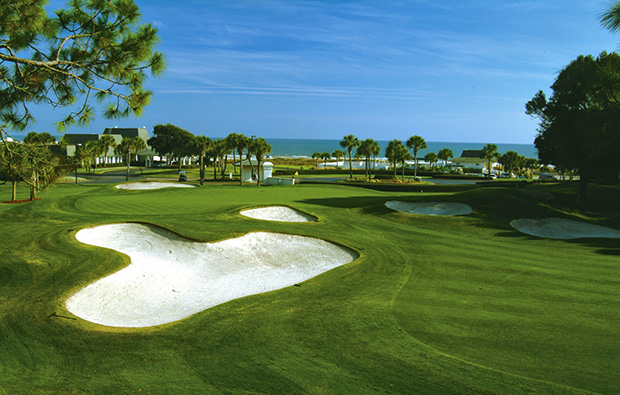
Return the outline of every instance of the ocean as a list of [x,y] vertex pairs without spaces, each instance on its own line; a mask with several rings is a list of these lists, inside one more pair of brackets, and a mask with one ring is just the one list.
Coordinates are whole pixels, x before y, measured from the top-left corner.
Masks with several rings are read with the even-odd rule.
[[[324,139],[306,139],[272,138],[265,138],[272,148],[272,152],[268,156],[281,157],[311,157],[314,152],[327,152],[331,153],[337,149],[345,151],[339,144],[340,140]],[[479,150],[483,148],[486,143],[444,142],[439,142],[427,141],[427,149],[419,151],[418,157],[423,158],[428,152],[432,152],[436,153],[443,148],[448,148],[453,151],[454,157],[459,157],[463,150]],[[538,158],[536,147],[532,144],[496,144],[498,147],[498,151],[501,155],[508,151],[514,151],[523,156],[529,158]],[[382,150],[377,158],[385,158],[385,150],[389,141],[376,140]],[[14,138],[21,140],[26,135],[16,134]]]

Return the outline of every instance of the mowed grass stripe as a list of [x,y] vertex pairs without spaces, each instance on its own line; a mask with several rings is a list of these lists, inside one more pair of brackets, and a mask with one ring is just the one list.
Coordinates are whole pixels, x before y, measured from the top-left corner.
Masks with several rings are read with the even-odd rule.
[[[584,251],[567,242],[546,240],[487,238],[473,239],[474,235],[485,235],[479,231],[466,233],[464,228],[461,241],[454,235],[436,251],[427,247],[428,258],[416,265],[409,282],[402,289],[395,304],[395,315],[413,336],[448,354],[486,366],[534,378],[568,384],[577,388],[590,388],[588,382],[602,371],[594,361],[604,355],[610,364],[620,364],[620,352],[617,347],[616,325],[618,302],[620,298],[620,286],[617,275],[610,278],[609,268],[618,265],[617,258]],[[618,376],[617,372],[612,372],[613,380],[600,376],[595,390],[609,392]],[[598,345],[590,348],[582,337],[584,332],[597,339]],[[518,254],[509,253],[515,243],[522,246]],[[543,371],[539,366],[551,366]]]
[[[612,335],[620,331],[613,307],[618,298],[617,257],[608,253],[614,246],[596,241],[565,242],[539,239],[521,235],[507,227],[507,220],[535,212],[546,216],[566,207],[545,206],[526,196],[510,211],[515,192],[496,189],[435,196],[431,199],[461,201],[476,208],[472,216],[448,218],[408,216],[384,208],[385,199],[427,200],[426,194],[387,193],[348,187],[303,185],[292,188],[264,188],[231,186],[129,193],[106,187],[69,186],[50,190],[42,201],[6,209],[0,214],[0,236],[11,243],[0,244],[0,312],[0,350],[0,389],[12,393],[55,392],[76,389],[88,392],[291,393],[316,392],[357,393],[385,392],[400,393],[579,393],[567,386],[601,392],[613,392],[616,384],[618,359]],[[115,330],[60,318],[47,318],[53,311],[64,314],[63,300],[74,290],[127,264],[125,256],[104,249],[81,245],[73,237],[75,231],[90,224],[144,220],[196,239],[216,240],[255,230],[281,231],[318,237],[348,245],[361,253],[361,259],[293,287],[232,301],[208,310],[183,321],[153,329]],[[248,219],[236,214],[240,208],[278,203],[292,206],[319,216],[317,224],[282,224]]]

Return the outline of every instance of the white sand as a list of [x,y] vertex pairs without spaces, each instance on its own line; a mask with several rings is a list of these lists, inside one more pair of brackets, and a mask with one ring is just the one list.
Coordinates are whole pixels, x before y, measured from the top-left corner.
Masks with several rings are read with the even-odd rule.
[[387,207],[394,210],[410,214],[427,215],[438,215],[442,216],[449,215],[464,215],[472,213],[472,208],[467,204],[451,202],[416,202],[394,201],[389,201],[384,204]]
[[517,230],[523,233],[530,235],[544,238],[561,239],[594,238],[620,238],[620,231],[602,226],[588,223],[565,219],[557,218],[547,218],[543,219],[519,219],[511,221],[510,225]]
[[316,217],[285,206],[269,206],[271,207],[266,207],[244,210],[240,212],[241,215],[252,218],[257,219],[284,222],[309,222],[316,221]]
[[300,236],[261,232],[250,233],[238,238],[212,243],[191,242],[165,230],[138,224],[113,224],[80,230],[75,236],[80,242],[113,249],[128,255],[131,259],[130,265],[83,288],[67,300],[66,306],[73,314],[91,322],[113,327],[142,327],[153,326],[180,320],[211,307],[237,298],[283,288],[307,280],[333,268],[354,261],[358,255],[352,250],[318,239]]
[[193,188],[196,186],[187,184],[166,182],[135,182],[131,183],[127,183],[116,185],[116,188],[120,189],[131,190],[148,190],[165,188],[169,187],[186,188]]

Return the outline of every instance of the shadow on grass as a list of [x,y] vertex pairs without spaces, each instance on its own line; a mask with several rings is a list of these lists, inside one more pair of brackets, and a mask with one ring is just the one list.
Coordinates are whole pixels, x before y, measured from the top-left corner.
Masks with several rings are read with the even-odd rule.
[[[580,212],[577,208],[567,205],[567,201],[572,200],[570,196],[553,197],[557,192],[566,193],[566,189],[573,189],[565,186],[553,188],[535,186],[527,191],[552,191],[553,195],[524,193],[522,189],[490,188],[480,188],[453,194],[435,195],[416,193],[409,195],[402,195],[374,197],[351,197],[301,199],[300,203],[324,206],[332,208],[362,209],[364,214],[385,217],[397,212],[386,207],[385,202],[392,200],[415,202],[425,202],[438,201],[457,202],[469,204],[475,212],[464,217],[477,219],[476,226],[496,231],[498,237],[536,241],[542,238],[524,234],[510,227],[510,221],[521,218],[536,218],[557,217],[575,219],[574,214]],[[620,243],[617,239],[595,238],[557,240],[557,241],[581,245],[589,248],[599,254],[613,256],[620,256]],[[587,214],[595,214],[599,217],[605,217],[607,212],[605,206],[599,206],[596,212],[592,206],[587,210]],[[600,223],[614,228],[615,221]],[[611,213],[613,218],[613,209]]]

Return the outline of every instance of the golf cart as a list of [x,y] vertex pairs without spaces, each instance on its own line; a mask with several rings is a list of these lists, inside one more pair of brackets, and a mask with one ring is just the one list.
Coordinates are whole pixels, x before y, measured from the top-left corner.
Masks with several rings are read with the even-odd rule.
[[183,182],[187,181],[187,176],[185,171],[179,171],[179,182]]

